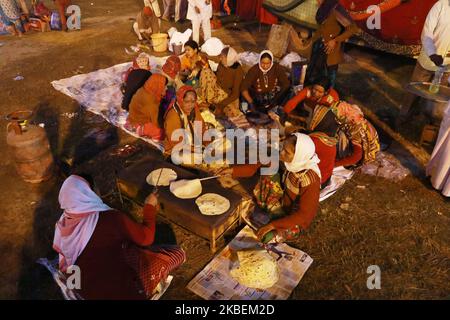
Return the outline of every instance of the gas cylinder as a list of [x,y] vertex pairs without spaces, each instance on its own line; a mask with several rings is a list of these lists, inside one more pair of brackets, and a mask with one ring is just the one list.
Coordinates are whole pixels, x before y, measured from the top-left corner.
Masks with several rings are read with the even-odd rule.
[[6,118],[9,122],[7,128],[7,143],[11,152],[13,155],[17,172],[26,182],[35,183],[39,183],[49,179],[53,175],[54,164],[47,136],[45,130],[39,126],[29,124],[28,119],[32,116],[32,111],[17,111],[9,114]]

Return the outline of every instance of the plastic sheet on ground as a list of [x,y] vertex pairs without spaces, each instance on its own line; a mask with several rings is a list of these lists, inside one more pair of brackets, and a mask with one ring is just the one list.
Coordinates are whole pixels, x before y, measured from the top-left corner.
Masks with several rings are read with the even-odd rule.
[[320,195],[320,200],[318,201],[323,201],[331,196],[335,193],[336,193],[339,188],[343,186],[346,181],[351,179],[353,177],[354,173],[352,170],[348,170],[341,166],[341,167],[334,168],[330,182],[325,188],[321,190]]
[[[87,110],[93,113],[101,116],[107,121],[113,125],[120,128],[129,134],[145,141],[159,149],[164,150],[162,144],[151,139],[140,137],[134,133],[125,129],[124,125],[128,116],[128,112],[122,109],[121,106],[123,95],[120,89],[122,82],[122,75],[131,66],[131,62],[127,62],[110,67],[111,68],[102,69],[85,74],[76,75],[69,78],[58,80],[51,83],[55,89],[65,94],[74,99]],[[168,56],[162,57],[149,56],[152,72],[159,73]],[[218,64],[210,60],[211,68],[216,71]]]
[[410,171],[402,165],[400,161],[393,155],[389,154],[385,152],[379,152],[377,155],[376,160],[361,167],[361,172],[364,174],[381,177],[391,180],[396,181],[400,181],[407,177],[410,173]]
[[[285,255],[277,262],[280,273],[279,281],[270,288],[263,290],[259,289],[249,288],[238,283],[230,274],[230,270],[234,267],[237,262],[232,260],[232,251],[251,248],[257,244],[254,234],[250,227],[245,226],[237,235],[200,273],[195,276],[188,285],[187,288],[204,299],[211,300],[286,300],[301,280],[313,261],[309,255],[298,249],[293,248],[284,243],[277,246],[278,250],[292,255]],[[277,260],[277,255],[271,252],[270,253]]]

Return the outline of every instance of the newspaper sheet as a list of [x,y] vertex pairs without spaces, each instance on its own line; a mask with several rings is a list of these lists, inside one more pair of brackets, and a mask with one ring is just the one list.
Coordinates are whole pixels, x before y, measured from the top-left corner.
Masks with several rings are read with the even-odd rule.
[[[227,246],[188,284],[187,288],[204,299],[209,300],[283,300],[287,299],[298,284],[314,260],[309,255],[302,251],[291,247],[284,243],[277,246],[278,251],[285,253],[277,262],[280,273],[279,281],[272,287],[264,290],[246,287],[240,284],[231,277],[230,272],[238,263],[234,258],[236,251],[253,248],[258,243],[250,226],[245,226]],[[269,252],[276,260],[280,257],[273,252]]]

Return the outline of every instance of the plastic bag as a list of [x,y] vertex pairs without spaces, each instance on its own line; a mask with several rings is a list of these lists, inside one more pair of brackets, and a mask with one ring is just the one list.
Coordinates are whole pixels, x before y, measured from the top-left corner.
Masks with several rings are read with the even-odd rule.
[[247,51],[242,53],[239,56],[239,62],[243,65],[253,66],[259,63],[259,53]]
[[296,62],[307,61],[298,54],[294,52],[291,52],[285,56],[280,62],[280,65],[285,67],[289,69],[289,71],[292,67],[292,63]]

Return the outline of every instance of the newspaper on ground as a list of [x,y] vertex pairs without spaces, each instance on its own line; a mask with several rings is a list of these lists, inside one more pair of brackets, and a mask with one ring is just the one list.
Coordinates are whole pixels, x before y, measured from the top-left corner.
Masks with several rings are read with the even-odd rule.
[[[265,290],[246,287],[240,284],[231,276],[230,271],[237,266],[236,253],[240,250],[248,250],[259,245],[252,230],[249,226],[245,226],[227,246],[188,284],[187,288],[199,296],[206,300],[286,300],[297,286],[314,260],[306,253],[298,249],[293,248],[286,244],[282,243],[277,245],[277,250],[284,253],[277,263],[279,271],[279,278],[275,285]],[[276,259],[280,257],[271,251],[269,254]]]

